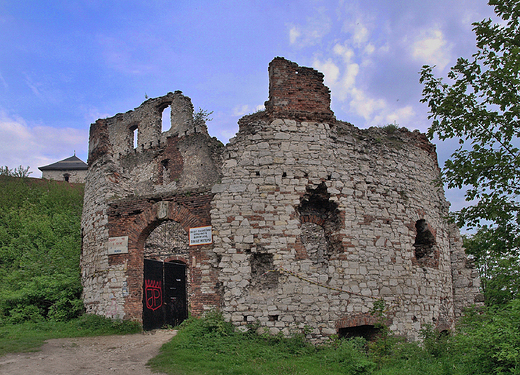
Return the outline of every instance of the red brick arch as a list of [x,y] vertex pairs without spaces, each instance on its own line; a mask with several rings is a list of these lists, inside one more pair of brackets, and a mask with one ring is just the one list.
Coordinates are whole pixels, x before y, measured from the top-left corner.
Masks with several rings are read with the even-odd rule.
[[[111,208],[108,214],[109,237],[128,236],[128,254],[109,255],[109,265],[124,264],[127,278],[128,295],[125,299],[125,313],[131,320],[142,321],[142,290],[144,266],[144,245],[148,236],[157,226],[166,221],[174,221],[179,223],[188,234],[190,228],[195,227],[210,225],[209,214],[205,215],[210,209],[201,209],[197,210],[182,203],[184,202],[165,201],[153,202],[147,201],[135,202]],[[204,196],[191,197],[189,201],[199,206],[209,205],[212,197]],[[190,257],[201,258],[201,246],[192,246],[190,250]],[[200,278],[196,270],[191,270],[190,282],[200,283]],[[191,285],[191,289],[200,290],[200,285]],[[190,267],[190,259],[178,259],[183,261]]]

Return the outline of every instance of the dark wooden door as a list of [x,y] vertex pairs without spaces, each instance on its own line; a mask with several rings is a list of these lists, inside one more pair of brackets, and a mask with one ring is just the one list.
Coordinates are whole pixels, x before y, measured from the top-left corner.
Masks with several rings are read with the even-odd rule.
[[177,325],[187,318],[188,313],[187,308],[186,285],[186,264],[167,262],[164,265],[164,281],[165,315],[167,323],[173,326]]
[[186,279],[186,267],[184,264],[172,263],[165,263],[161,261],[145,259],[144,264],[143,305],[143,329],[150,330],[160,328],[166,325],[174,326],[180,324],[187,316]]

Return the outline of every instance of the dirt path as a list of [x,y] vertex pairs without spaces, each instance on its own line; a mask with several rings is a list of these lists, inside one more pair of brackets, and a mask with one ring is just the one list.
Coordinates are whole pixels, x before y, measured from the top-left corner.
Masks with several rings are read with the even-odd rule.
[[117,336],[106,336],[82,338],[54,339],[46,341],[40,352],[11,354],[0,357],[0,375],[67,375],[71,374],[78,375],[111,375],[144,374],[149,375],[153,374],[150,369],[145,366],[146,362],[157,354],[161,346],[175,335],[177,331],[169,330],[158,330],[140,334]]

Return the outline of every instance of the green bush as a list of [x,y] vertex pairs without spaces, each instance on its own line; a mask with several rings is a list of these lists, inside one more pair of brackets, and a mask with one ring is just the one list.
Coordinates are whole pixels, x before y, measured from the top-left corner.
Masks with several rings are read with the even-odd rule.
[[459,327],[460,333],[454,337],[454,347],[450,354],[456,355],[465,368],[475,374],[520,374],[520,299],[511,301],[503,307],[494,306],[481,310],[476,309],[467,311],[465,318]]

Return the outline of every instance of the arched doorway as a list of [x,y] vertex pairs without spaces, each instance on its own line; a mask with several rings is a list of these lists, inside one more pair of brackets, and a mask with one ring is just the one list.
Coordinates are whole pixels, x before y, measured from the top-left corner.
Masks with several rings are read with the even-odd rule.
[[143,298],[143,329],[148,330],[159,328],[167,325],[175,326],[181,323],[188,315],[187,287],[188,271],[186,266],[189,256],[188,234],[179,223],[172,221],[165,221],[156,227],[149,235],[144,244],[144,259]]

